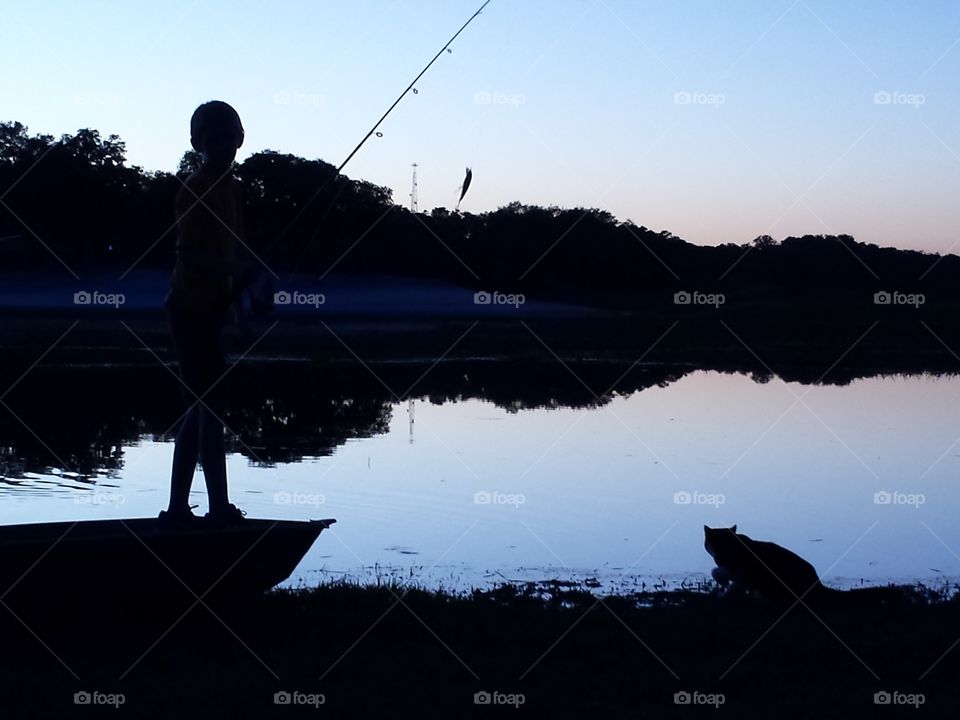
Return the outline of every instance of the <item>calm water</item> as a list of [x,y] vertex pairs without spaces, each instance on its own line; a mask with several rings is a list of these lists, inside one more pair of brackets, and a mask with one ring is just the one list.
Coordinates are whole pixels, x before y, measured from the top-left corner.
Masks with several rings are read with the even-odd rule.
[[[394,404],[388,432],[340,445],[332,455],[269,468],[253,466],[238,453],[227,460],[232,499],[252,516],[297,519],[335,517],[339,524],[319,538],[290,584],[346,577],[365,581],[394,576],[430,587],[465,589],[510,580],[595,579],[609,591],[629,591],[645,584],[696,582],[708,575],[712,563],[702,547],[702,525],[732,525],[754,538],[775,540],[808,558],[828,582],[836,585],[921,580],[938,584],[960,577],[960,378],[918,376],[868,379],[842,387],[801,385],[774,380],[761,385],[746,376],[695,372],[666,387],[654,387],[591,409],[506,410],[478,400],[432,404],[424,399],[409,403]],[[29,474],[0,484],[0,523],[151,516],[165,506],[172,444],[144,439],[123,449],[123,467],[89,482],[61,474]],[[202,474],[197,472],[194,501],[205,507]]]

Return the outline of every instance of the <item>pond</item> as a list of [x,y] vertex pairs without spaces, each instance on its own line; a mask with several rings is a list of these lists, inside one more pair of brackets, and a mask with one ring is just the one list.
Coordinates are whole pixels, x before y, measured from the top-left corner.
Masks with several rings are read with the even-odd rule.
[[[337,525],[320,537],[287,585],[346,579],[368,582],[392,578],[430,588],[465,590],[510,581],[579,580],[612,593],[698,583],[709,577],[712,561],[703,549],[703,525],[730,526],[756,539],[775,541],[810,560],[827,583],[838,587],[917,581],[938,585],[960,579],[960,377],[920,375],[871,377],[842,385],[811,385],[711,371],[683,371],[671,379],[588,406],[517,407],[478,398],[388,400],[371,432],[339,433],[327,452],[299,457],[293,462],[252,462],[256,450],[237,440],[227,461],[231,499],[254,517],[297,519],[336,517]],[[8,473],[0,488],[0,523],[152,516],[165,506],[173,446],[168,433],[142,432],[102,455],[119,461],[85,474],[44,467]],[[192,500],[206,510],[202,473],[197,472]]]

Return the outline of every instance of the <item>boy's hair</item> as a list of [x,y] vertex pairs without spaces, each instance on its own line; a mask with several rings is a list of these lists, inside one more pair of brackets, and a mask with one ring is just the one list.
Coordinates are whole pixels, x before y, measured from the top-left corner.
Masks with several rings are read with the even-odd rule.
[[201,104],[193,113],[190,123],[191,143],[195,149],[199,151],[198,144],[204,133],[213,126],[234,126],[239,134],[238,149],[242,144],[244,137],[244,132],[239,115],[235,109],[226,102],[214,100]]

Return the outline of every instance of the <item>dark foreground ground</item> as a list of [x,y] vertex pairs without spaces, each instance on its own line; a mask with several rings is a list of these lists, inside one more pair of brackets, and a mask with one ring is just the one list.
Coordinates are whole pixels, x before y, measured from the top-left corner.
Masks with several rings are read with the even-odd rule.
[[507,588],[460,598],[397,587],[328,586],[308,591],[277,591],[235,608],[210,610],[198,605],[182,619],[183,607],[123,606],[97,614],[75,610],[67,587],[51,609],[18,609],[18,618],[2,607],[1,718],[133,717],[140,718],[394,717],[540,717],[635,718],[710,717],[766,718],[955,717],[960,705],[960,646],[960,604],[941,593],[905,588],[901,607],[831,611],[815,616],[799,608],[789,613],[748,599],[725,600],[705,592],[681,591],[602,599],[558,584],[551,588]]

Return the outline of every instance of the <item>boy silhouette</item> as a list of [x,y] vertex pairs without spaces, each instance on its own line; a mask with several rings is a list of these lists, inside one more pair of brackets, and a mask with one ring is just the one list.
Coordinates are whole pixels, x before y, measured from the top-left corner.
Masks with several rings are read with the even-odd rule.
[[190,122],[191,144],[203,157],[202,167],[188,177],[175,198],[175,213],[177,221],[176,260],[164,305],[177,354],[184,401],[188,407],[177,433],[172,465],[169,507],[158,516],[164,526],[183,526],[197,520],[189,504],[189,495],[198,459],[202,465],[209,503],[207,518],[221,525],[243,523],[245,513],[228,501],[224,438],[225,386],[226,363],[221,334],[229,316],[241,323],[242,291],[249,275],[241,271],[237,247],[243,236],[241,191],[231,172],[237,151],[245,138],[238,112],[226,102],[211,101],[197,107]]

